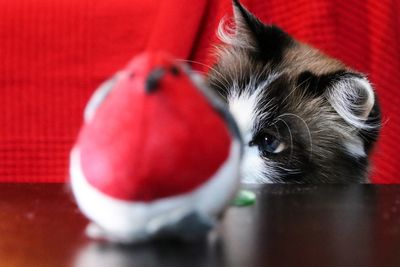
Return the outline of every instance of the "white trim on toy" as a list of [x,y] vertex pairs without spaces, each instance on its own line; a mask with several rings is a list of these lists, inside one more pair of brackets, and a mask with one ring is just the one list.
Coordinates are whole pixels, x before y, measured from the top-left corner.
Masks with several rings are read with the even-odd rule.
[[239,170],[241,154],[241,145],[238,139],[234,139],[231,144],[229,155],[224,163],[207,182],[191,192],[175,196],[164,198],[150,202],[135,202],[125,201],[110,197],[89,184],[82,171],[80,160],[79,148],[75,147],[71,152],[70,157],[70,175],[72,188],[78,205],[83,213],[99,227],[89,228],[88,234],[97,237],[103,237],[111,241],[126,243],[146,240],[153,233],[159,230],[164,226],[172,223],[186,215],[194,211],[208,219],[214,222],[219,214],[229,202],[237,190],[240,181],[239,176]]

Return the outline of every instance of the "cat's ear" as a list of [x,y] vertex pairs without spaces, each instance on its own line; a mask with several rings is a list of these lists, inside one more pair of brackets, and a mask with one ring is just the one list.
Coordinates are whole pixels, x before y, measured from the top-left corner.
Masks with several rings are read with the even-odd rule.
[[223,22],[220,26],[218,33],[222,41],[236,47],[243,48],[255,53],[257,57],[266,60],[280,60],[284,50],[295,42],[288,34],[281,29],[273,25],[266,25],[250,12],[237,0],[233,0],[234,25],[234,29],[225,29]]
[[375,104],[375,96],[373,88],[367,79],[359,74],[347,74],[327,88],[325,92],[326,98],[339,115],[348,123],[353,126],[362,129],[376,127],[379,125],[370,125],[367,121]]
[[264,29],[265,25],[255,16],[251,13],[237,0],[232,1],[233,6],[234,24],[235,24],[231,42],[232,45],[239,46],[243,48],[256,49],[259,42],[258,37],[263,34]]

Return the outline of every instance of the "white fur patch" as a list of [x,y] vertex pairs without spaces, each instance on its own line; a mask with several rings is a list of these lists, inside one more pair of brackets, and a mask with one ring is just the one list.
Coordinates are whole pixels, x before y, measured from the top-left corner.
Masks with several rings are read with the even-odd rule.
[[270,74],[267,80],[261,83],[256,86],[252,78],[246,88],[238,88],[238,84],[234,84],[232,88],[229,90],[231,93],[228,97],[228,101],[229,109],[231,113],[235,119],[241,131],[243,138],[252,134],[252,130],[256,122],[261,119],[268,114],[259,114],[259,105],[267,105],[270,103],[266,103],[261,99],[263,90],[268,90],[267,87],[281,75],[279,74]]
[[241,171],[242,183],[251,184],[268,183],[272,183],[271,177],[277,177],[278,173],[274,171],[273,166],[267,166],[265,160],[260,157],[260,153],[258,147],[254,146],[246,146],[243,157],[241,167]]
[[257,109],[257,92],[251,95],[245,92],[238,96],[235,94],[228,98],[229,105],[229,109],[231,113],[235,119],[238,125],[243,137],[251,135],[251,131],[254,124],[254,120],[256,119]]
[[[252,131],[257,127],[255,127],[267,114],[259,114],[260,106],[258,105],[267,105],[270,103],[265,103],[264,99],[261,99],[263,90],[268,90],[268,85],[272,83],[280,74],[271,74],[269,78],[255,88],[254,82],[250,81],[246,88],[242,89],[238,88],[236,84],[230,91],[231,93],[228,97],[229,110],[235,119],[241,132],[244,143],[244,153],[241,166],[242,182],[245,183],[272,183],[271,177],[277,178],[279,174],[272,165],[268,166],[273,162],[269,162],[261,157],[259,149],[257,146],[249,146],[249,143],[253,140],[255,133]],[[279,147],[278,154],[284,147]]]
[[357,157],[366,157],[366,153],[362,141],[358,139],[352,142],[346,142],[344,145],[346,149],[347,152],[351,155]]

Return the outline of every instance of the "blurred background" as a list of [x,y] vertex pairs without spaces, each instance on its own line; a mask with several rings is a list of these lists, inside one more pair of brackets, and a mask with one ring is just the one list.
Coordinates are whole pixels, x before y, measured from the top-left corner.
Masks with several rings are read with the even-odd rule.
[[[68,160],[69,152],[81,126],[83,109],[87,100],[98,85],[127,63],[134,55],[146,49],[164,49],[176,57],[197,62],[192,64],[195,69],[206,72],[207,66],[213,63],[212,49],[217,40],[215,32],[221,17],[232,15],[231,0],[18,0],[10,1],[2,0],[0,7],[0,182],[62,182],[68,179]],[[373,183],[400,183],[400,178],[397,174],[400,161],[399,149],[400,109],[400,0],[349,0],[345,1],[327,0],[242,0],[243,5],[265,22],[277,24],[295,37],[320,49],[326,53],[343,61],[351,67],[367,74],[377,91],[383,110],[383,130],[374,156]]]

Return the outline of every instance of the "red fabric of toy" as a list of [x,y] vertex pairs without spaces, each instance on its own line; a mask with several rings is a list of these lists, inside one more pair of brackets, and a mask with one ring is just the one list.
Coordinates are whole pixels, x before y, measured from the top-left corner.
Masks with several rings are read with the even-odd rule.
[[[219,20],[226,14],[231,14],[231,4],[229,0],[218,1],[206,0],[193,1],[185,0],[138,1],[124,0],[49,0],[31,1],[0,1],[0,83],[2,95],[0,104],[0,181],[24,182],[65,181],[67,174],[68,155],[82,122],[82,112],[86,102],[97,86],[126,64],[130,58],[148,47],[167,50],[177,57],[209,64],[214,60],[208,57]],[[295,0],[291,1],[275,0],[268,1],[256,0],[243,0],[243,4],[265,22],[274,22],[296,37],[342,60],[347,64],[368,74],[377,91],[383,108],[384,124],[380,142],[376,150],[374,174],[374,182],[398,183],[397,166],[399,161],[400,101],[400,52],[400,24],[399,20],[400,4],[398,0],[355,0],[341,1]]]

